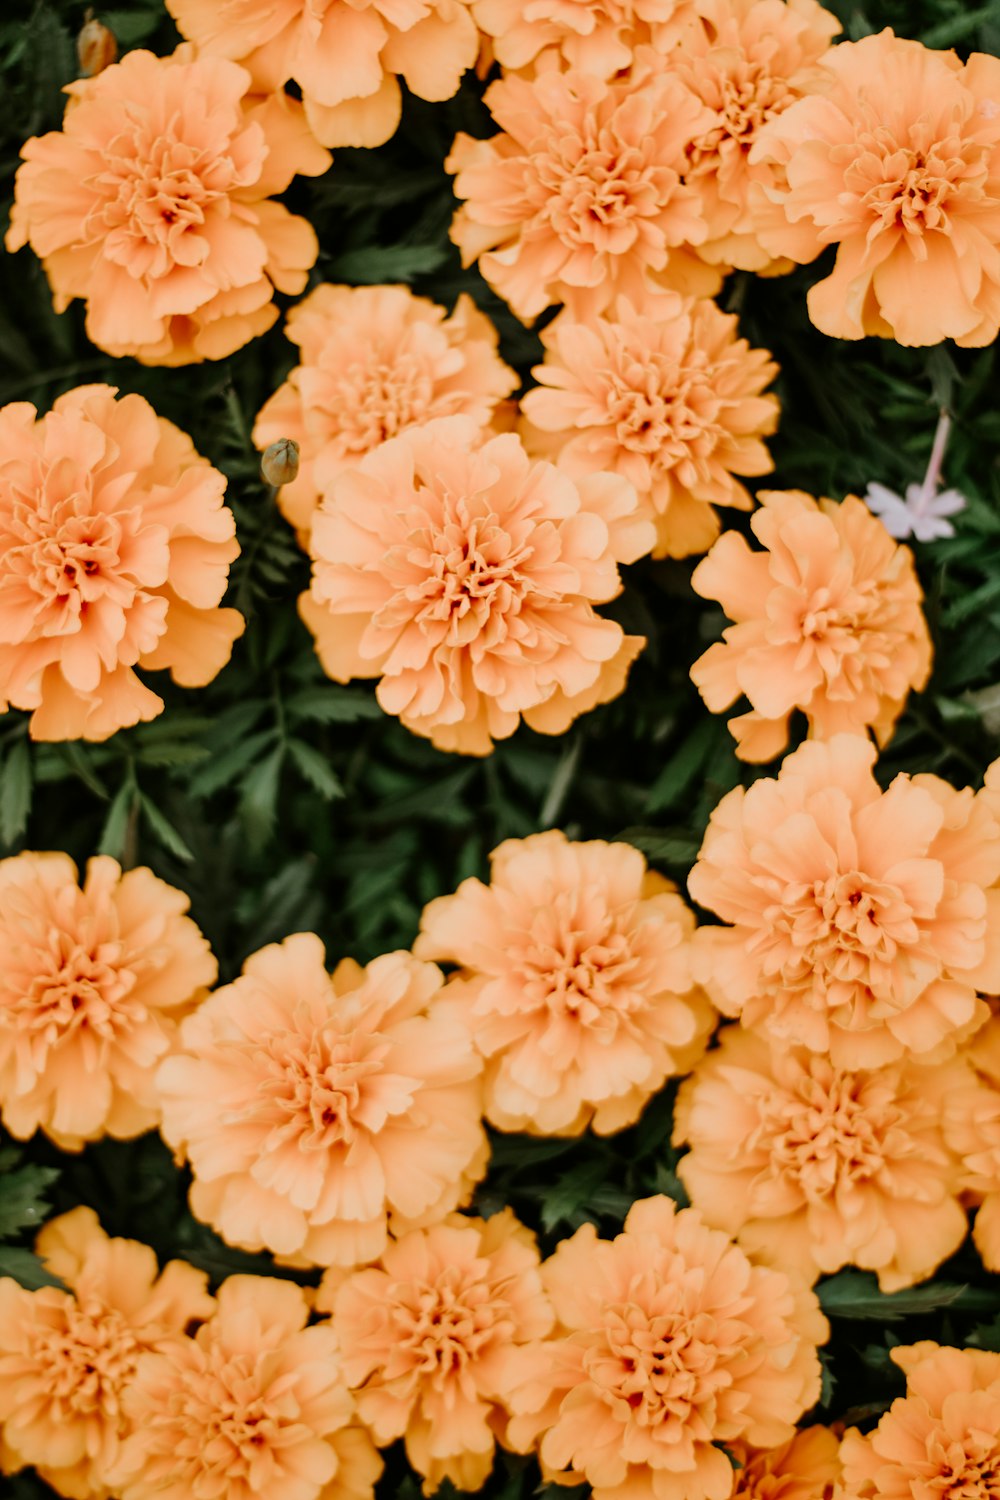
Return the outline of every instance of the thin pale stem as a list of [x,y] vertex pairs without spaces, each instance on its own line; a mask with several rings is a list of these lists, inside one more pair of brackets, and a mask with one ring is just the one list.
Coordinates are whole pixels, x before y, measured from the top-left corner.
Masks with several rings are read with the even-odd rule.
[[933,442],[932,449],[927,469],[921,488],[923,496],[928,499],[933,498],[937,493],[940,485],[942,465],[953,421],[945,408],[941,408]]

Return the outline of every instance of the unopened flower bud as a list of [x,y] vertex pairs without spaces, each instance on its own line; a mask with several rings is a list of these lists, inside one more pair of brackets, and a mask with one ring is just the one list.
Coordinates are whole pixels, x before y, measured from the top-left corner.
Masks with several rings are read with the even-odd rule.
[[80,69],[83,77],[93,77],[117,61],[118,45],[113,32],[99,20],[89,14],[77,37],[77,51]]
[[281,438],[271,443],[263,453],[261,461],[261,475],[266,482],[276,488],[292,482],[297,477],[299,470],[299,446],[294,440]]

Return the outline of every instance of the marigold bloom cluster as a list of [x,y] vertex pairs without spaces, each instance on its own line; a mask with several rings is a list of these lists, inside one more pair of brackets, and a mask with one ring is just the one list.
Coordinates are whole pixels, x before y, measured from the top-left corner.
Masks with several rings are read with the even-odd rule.
[[763,491],[750,524],[764,551],[756,551],[733,530],[721,537],[692,576],[692,586],[701,596],[718,601],[735,623],[695,662],[690,675],[713,713],[727,710],[744,694],[752,709],[728,721],[740,758],[754,762],[770,760],[787,746],[790,715],[797,709],[806,715],[810,735],[824,740],[840,732],[862,733],[872,727],[881,746],[887,742],[910,691],[923,689],[930,674],[932,647],[921,605],[922,595],[910,548],[897,544],[860,499],[849,495],[840,505],[799,492]]
[[522,1351],[523,1380],[512,1396],[508,1439],[522,1452],[537,1444],[544,1472],[571,1484],[587,1480],[597,1500],[619,1500],[640,1493],[670,1500],[725,1500],[735,1489],[733,1466],[722,1446],[736,1440],[767,1449],[792,1441],[795,1423],[820,1395],[820,1370],[816,1348],[829,1332],[813,1294],[778,1271],[755,1265],[723,1234],[708,1228],[694,1209],[677,1211],[671,1200],[658,1196],[633,1203],[620,1236],[605,1242],[588,1223],[560,1245],[543,1267],[543,1282],[555,1308],[557,1324],[552,1336]]
[[84,1143],[107,1135],[130,1138],[157,1124],[160,1112],[152,1084],[156,1068],[175,1038],[178,1018],[204,998],[217,973],[217,964],[195,923],[187,915],[189,899],[142,867],[123,873],[113,858],[91,858],[82,888],[73,861],[62,853],[23,853],[0,862],[0,1114],[7,1131],[23,1140],[40,1128],[64,1150],[79,1150]]
[[541,334],[546,359],[532,371],[540,384],[520,400],[528,449],[551,458],[574,479],[604,470],[629,479],[652,512],[657,535],[652,555],[680,557],[706,550],[720,533],[716,505],[749,509],[753,501],[737,476],[761,476],[774,468],[763,439],[776,430],[779,408],[776,396],[762,394],[778,371],[767,350],[753,349],[737,335],[737,320],[708,299],[687,299],[666,292],[637,309],[624,299],[606,313],[576,322],[561,314]]
[[860,736],[838,735],[826,742],[808,741],[785,760],[777,776],[728,793],[715,809],[688,886],[693,899],[729,924],[697,931],[695,972],[720,1010],[778,1042],[794,1043],[828,1056],[835,1068],[874,1068],[907,1055],[926,1063],[945,1059],[987,1019],[989,1011],[976,992],[1000,993],[1000,891],[994,888],[1000,871],[1000,828],[988,805],[970,790],[957,791],[938,777],[898,775],[884,793],[872,775],[876,747]]
[[900,1061],[876,1069],[847,1071],[803,1047],[779,1046],[759,1034],[731,1025],[721,1032],[719,1046],[698,1063],[679,1091],[674,1116],[674,1144],[691,1144],[677,1170],[693,1203],[709,1224],[733,1235],[754,1256],[811,1282],[848,1264],[875,1270],[882,1290],[891,1292],[925,1279],[964,1241],[967,1229],[958,1159],[945,1142],[944,1117],[949,1100],[964,1096],[969,1082],[965,1063],[956,1057],[931,1068]]
[[219,1287],[214,1315],[191,1337],[143,1355],[124,1393],[123,1410],[130,1427],[112,1480],[121,1500],[153,1500],[163,1496],[211,1495],[219,1500],[248,1500],[252,1496],[280,1495],[285,1500],[370,1500],[383,1464],[366,1435],[350,1425],[354,1406],[343,1380],[336,1335],[328,1323],[306,1327],[310,1306],[302,1290],[290,1282],[257,1276],[232,1276]]
[[121,62],[66,87],[71,99],[62,130],[28,140],[23,149],[6,247],[13,251],[28,242],[45,265],[57,312],[79,297],[87,303],[87,337],[114,356],[132,355],[144,363],[174,365],[225,357],[271,326],[278,315],[272,292],[301,293],[319,248],[312,226],[273,200],[297,174],[318,175],[329,165],[329,154],[312,138],[299,103],[283,95],[253,98],[250,73],[228,61],[194,54],[183,45],[169,58],[132,50]]
[[593,606],[613,600],[622,589],[617,563],[633,561],[651,548],[654,533],[629,482],[610,474],[587,475],[575,483],[548,463],[530,461],[517,435],[506,434],[486,440],[469,417],[441,418],[384,444],[335,478],[315,518],[309,546],[314,563],[312,589],[300,599],[300,612],[315,637],[319,658],[328,675],[341,683],[357,677],[380,677],[376,695],[383,709],[442,749],[483,756],[524,721],[545,734],[561,734],[576,716],[618,695],[645,638],[626,635],[619,624],[598,615]]
[[531,81],[511,74],[490,85],[484,99],[502,133],[485,141],[459,134],[444,165],[455,174],[455,193],[462,202],[450,231],[466,266],[477,260],[483,276],[523,321],[531,321],[552,303],[566,303],[581,320],[603,310],[623,294],[638,307],[665,284],[690,293],[712,295],[722,282],[719,274],[685,249],[703,243],[709,233],[697,191],[685,182],[689,143],[713,126],[714,116],[654,54],[655,63],[625,79],[607,82],[592,73],[543,70]]
[[887,31],[837,46],[823,60],[825,83],[763,126],[749,159],[760,174],[758,236],[769,253],[803,264],[813,261],[829,244],[838,246],[834,271],[808,293],[809,317],[822,332],[845,340],[880,334],[908,347],[935,344],[946,338],[975,348],[995,341],[1000,322],[1000,59],[975,52],[964,65],[954,52],[936,51]]
[[842,1485],[836,1493],[845,1500],[910,1500],[910,1496],[965,1495],[990,1500],[1000,1466],[1000,1354],[972,1349],[946,1348],[929,1341],[891,1349],[891,1357],[907,1374],[906,1396],[895,1400],[874,1429],[865,1435],[855,1428],[847,1430],[841,1445]]
[[182,1346],[187,1323],[210,1316],[215,1304],[207,1292],[207,1274],[179,1261],[172,1261],[159,1273],[153,1250],[132,1240],[108,1238],[91,1209],[82,1206],[51,1221],[39,1234],[35,1248],[48,1269],[68,1290],[49,1287],[29,1292],[9,1278],[0,1278],[0,1411],[3,1415],[4,1468],[8,1473],[30,1463],[57,1492],[74,1500],[102,1500],[109,1492],[110,1474],[118,1464],[129,1425],[121,1407],[143,1353]]
[[401,952],[376,958],[365,970],[347,959],[329,976],[319,937],[301,933],[252,954],[237,981],[219,989],[182,1024],[176,1052],[161,1065],[157,1077],[165,1140],[191,1161],[191,1210],[231,1244],[252,1250],[268,1249],[293,1264],[355,1265],[382,1254],[390,1227],[397,1235],[421,1221],[432,1222],[464,1203],[486,1167],[487,1147],[481,1124],[481,1065],[456,1002],[441,994],[441,970]]
[[633,1122],[650,1096],[671,1076],[685,1072],[704,1048],[714,1023],[715,1013],[690,976],[690,941],[695,919],[668,881],[647,870],[642,855],[630,845],[569,841],[557,830],[503,843],[492,853],[490,885],[472,879],[425,907],[414,951],[418,956],[461,965],[447,990],[461,999],[477,1046],[486,1056],[485,1113],[499,1128],[545,1134],[616,1131]]
[[456,93],[463,74],[476,60],[480,39],[466,0],[323,0],[280,0],[262,6],[258,0],[165,0],[181,32],[206,53],[239,61],[250,71],[260,91],[280,91],[289,79],[299,87],[307,121],[316,138],[327,146],[374,147],[382,144],[396,131],[401,111],[400,77],[411,92],[426,100],[444,101]]
[[189,438],[135,394],[116,399],[115,387],[96,385],[76,388],[56,400],[51,411],[40,419],[28,402],[0,407],[0,705],[33,711],[29,732],[35,740],[105,739],[117,730],[157,716],[165,705],[135,671],[167,669],[182,686],[204,686],[223,668],[245,623],[237,610],[218,607],[227,585],[229,565],[239,553],[232,513],[223,504],[226,478],[197,454]]
[[301,462],[297,479],[281,487],[277,499],[286,518],[299,529],[308,532],[314,511],[341,472],[352,467],[383,442],[415,426],[439,417],[462,414],[486,429],[498,404],[518,385],[518,376],[498,358],[496,329],[465,293],[460,296],[452,313],[401,286],[359,287],[321,285],[288,312],[285,335],[300,348],[300,363],[260,410],[252,436],[259,449],[283,437],[299,443]]
[[543,1290],[535,1237],[506,1209],[486,1221],[454,1215],[428,1230],[417,1230],[389,1244],[377,1265],[342,1277],[328,1272],[317,1299],[318,1309],[330,1309],[341,1349],[344,1376],[355,1395],[359,1414],[381,1447],[405,1436],[407,1459],[425,1480],[424,1493],[431,1494],[447,1478],[460,1490],[479,1490],[491,1471],[497,1436],[503,1439],[510,1394],[517,1375],[517,1349],[550,1333],[554,1314]]

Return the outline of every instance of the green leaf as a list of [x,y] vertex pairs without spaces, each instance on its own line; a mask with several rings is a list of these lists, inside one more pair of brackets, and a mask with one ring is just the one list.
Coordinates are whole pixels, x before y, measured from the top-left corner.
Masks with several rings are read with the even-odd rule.
[[353,285],[366,285],[387,282],[410,282],[439,268],[449,256],[449,246],[445,245],[420,245],[370,246],[346,252],[334,259],[330,268],[332,279],[339,279]]
[[238,737],[229,749],[217,754],[212,753],[211,758],[196,771],[188,783],[188,792],[195,797],[209,796],[225,787],[238,781],[242,772],[252,765],[262,750],[273,744],[278,732],[273,727],[242,738]]
[[311,746],[296,738],[292,738],[287,741],[287,747],[294,763],[302,776],[325,800],[329,801],[344,795],[343,787],[324,757]]
[[26,828],[32,804],[32,766],[27,741],[23,738],[16,741],[0,770],[0,835],[5,845],[10,846],[19,838]]
[[155,837],[174,857],[188,863],[194,859],[193,853],[177,831],[152,800],[146,794],[140,794],[140,804],[143,815]]
[[290,717],[324,723],[349,723],[364,719],[384,719],[385,715],[374,696],[354,692],[332,685],[328,688],[316,687],[302,690],[286,700],[285,709]]
[[29,1165],[4,1174],[0,1179],[0,1240],[14,1239],[27,1229],[35,1230],[43,1223],[51,1207],[43,1194],[61,1175],[57,1169]]
[[119,789],[112,801],[105,818],[98,845],[98,853],[109,855],[114,858],[120,858],[123,852],[129,823],[137,795],[134,783],[128,779]]
[[675,806],[703,769],[706,753],[716,738],[718,729],[716,721],[710,718],[698,723],[692,730],[685,726],[679,747],[664,766],[645,799],[648,813],[655,813]]
[[945,1308],[974,1312],[989,1312],[1000,1308],[1000,1291],[988,1291],[959,1283],[935,1282],[895,1293],[882,1294],[873,1275],[854,1271],[844,1271],[819,1283],[816,1289],[824,1312],[834,1318],[891,1322]]
[[28,1290],[34,1291],[47,1286],[51,1286],[64,1289],[64,1284],[44,1267],[42,1262],[32,1251],[18,1247],[0,1246],[0,1277],[5,1276],[10,1277]]
[[654,864],[661,863],[671,867],[678,866],[688,867],[694,863],[700,846],[699,840],[683,830],[646,828],[637,827],[624,830],[618,837],[636,847]]
[[608,1163],[602,1156],[585,1160],[573,1168],[549,1189],[541,1205],[541,1221],[547,1232],[562,1223],[574,1223],[578,1218],[585,1219],[592,1197],[607,1175]]
[[240,814],[246,835],[251,847],[259,849],[265,844],[273,831],[277,814],[277,802],[281,770],[284,758],[284,749],[280,745],[265,759],[256,764],[246,777],[240,802]]

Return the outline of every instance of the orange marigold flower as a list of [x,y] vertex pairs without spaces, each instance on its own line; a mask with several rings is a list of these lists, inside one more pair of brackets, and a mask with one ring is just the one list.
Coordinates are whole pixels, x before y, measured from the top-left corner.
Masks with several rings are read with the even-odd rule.
[[935,344],[948,337],[965,346],[981,347],[997,339],[1000,319],[1000,58],[974,53],[964,65],[954,52],[933,51],[914,40],[899,39],[890,30],[833,48],[823,63],[828,77],[819,94],[801,99],[765,126],[751,151],[751,165],[763,169],[757,232],[767,251],[803,264],[813,261],[831,243],[838,247],[834,271],[808,293],[809,316],[820,331],[845,340],[880,334],[908,347]]
[[377,698],[383,709],[442,749],[483,756],[517,728],[520,718],[540,732],[560,735],[577,715],[617,696],[645,638],[626,636],[617,623],[599,616],[592,606],[615,599],[622,587],[617,565],[648,553],[655,535],[631,485],[612,474],[589,475],[575,483],[548,463],[531,463],[517,435],[505,434],[486,440],[470,418],[442,418],[390,441],[335,478],[315,518],[309,546],[314,560],[312,588],[300,601],[300,612],[313,634],[324,670],[336,681],[379,676]]
[[473,13],[479,27],[491,39],[493,55],[504,69],[526,69],[555,52],[568,67],[607,78],[631,68],[637,48],[651,44],[662,54],[676,41],[683,27],[695,12],[695,0],[494,0],[492,0],[473,0]]
[[4,1467],[7,1473],[30,1463],[56,1491],[74,1500],[104,1500],[109,1494],[108,1475],[118,1460],[127,1428],[121,1405],[142,1353],[181,1344],[187,1323],[210,1316],[215,1303],[207,1293],[207,1274],[179,1261],[171,1261],[160,1274],[153,1250],[132,1240],[108,1238],[91,1208],[79,1207],[51,1221],[36,1238],[37,1254],[69,1290],[47,1287],[29,1292],[7,1277],[0,1279],[0,1410],[3,1416]]
[[250,74],[226,60],[195,56],[184,45],[166,59],[137,49],[99,74],[67,85],[71,100],[62,131],[31,138],[23,148],[6,248],[13,251],[28,242],[45,265],[57,313],[77,297],[87,301],[87,337],[109,353],[153,365],[178,365],[227,356],[270,327],[278,315],[272,292],[301,293],[319,248],[312,226],[273,200],[298,172],[316,176],[327,168],[330,155],[311,138],[300,104],[283,96],[249,98]]
[[301,362],[260,410],[252,437],[260,449],[279,438],[291,438],[300,445],[301,463],[298,478],[281,488],[277,499],[287,520],[307,532],[321,497],[342,470],[356,465],[364,455],[399,433],[438,417],[461,413],[486,429],[499,403],[516,389],[520,378],[498,358],[496,328],[465,293],[460,296],[452,313],[402,286],[359,287],[322,285],[289,311],[285,332],[300,349]]
[[503,1439],[509,1393],[516,1370],[516,1348],[551,1332],[553,1311],[543,1290],[535,1237],[506,1209],[487,1220],[453,1215],[431,1229],[414,1231],[387,1246],[378,1265],[347,1276],[327,1273],[316,1303],[319,1310],[330,1310],[341,1345],[343,1373],[356,1398],[359,1414],[381,1447],[405,1436],[407,1457],[424,1479],[424,1494],[432,1494],[446,1478],[461,1490],[479,1490],[491,1471],[497,1435]]
[[454,895],[438,898],[425,907],[414,951],[418,956],[462,965],[448,989],[463,999],[477,1045],[486,1056],[485,1113],[499,1128],[545,1134],[577,1134],[590,1125],[601,1134],[632,1124],[651,1095],[672,1075],[685,1072],[705,1048],[716,1013],[691,981],[689,943],[695,920],[671,883],[647,869],[642,855],[628,844],[572,841],[556,830],[503,842],[491,855],[491,883],[468,878]]
[[840,1500],[919,1500],[949,1496],[990,1500],[996,1492],[996,1477],[1000,1469],[1000,1354],[972,1349],[949,1348],[927,1341],[909,1346],[897,1346],[889,1351],[892,1359],[907,1373],[906,1397],[896,1399],[873,1430],[864,1435],[854,1427],[845,1432],[840,1451],[843,1479],[836,1493]]
[[752,498],[736,476],[760,476],[774,468],[763,438],[775,432],[780,408],[776,396],[761,394],[778,371],[767,350],[753,349],[737,335],[737,320],[708,299],[689,300],[667,292],[637,310],[622,298],[614,310],[579,323],[559,315],[541,334],[546,360],[532,371],[541,384],[521,399],[528,448],[550,457],[573,477],[610,470],[628,479],[654,511],[657,537],[652,555],[680,557],[705,550],[720,533],[715,504],[750,509]]
[[625,294],[638,306],[663,285],[710,296],[719,289],[722,275],[679,247],[699,245],[708,235],[697,191],[683,182],[688,146],[711,126],[714,116],[675,75],[664,72],[661,57],[655,66],[610,83],[590,73],[545,71],[532,80],[510,75],[491,84],[484,99],[502,133],[483,141],[459,133],[444,166],[456,175],[454,193],[464,201],[450,231],[466,266],[478,261],[483,276],[522,320],[532,320],[552,303],[567,302],[583,320]]
[[112,1481],[121,1500],[159,1500],[163,1497],[213,1496],[213,1500],[247,1500],[260,1496],[280,1496],[282,1500],[347,1500],[347,1496],[370,1496],[382,1466],[367,1442],[348,1426],[354,1409],[339,1366],[337,1339],[330,1325],[306,1326],[310,1307],[302,1289],[287,1281],[257,1276],[232,1276],[219,1287],[216,1314],[191,1337],[142,1358],[124,1396],[124,1409],[131,1429]]
[[239,553],[232,512],[222,504],[227,480],[196,453],[190,439],[135,394],[117,400],[115,387],[78,387],[57,399],[51,412],[39,419],[30,403],[13,403],[0,409],[0,706],[33,710],[29,733],[37,740],[105,739],[117,730],[158,716],[164,701],[141,681],[134,669],[167,670],[180,686],[204,686],[223,668],[245,623],[237,610],[218,607],[227,585],[229,565]]
[[279,92],[290,79],[299,87],[308,124],[318,140],[329,146],[375,147],[386,142],[398,127],[401,111],[400,76],[410,92],[428,101],[445,101],[457,92],[463,73],[476,62],[480,37],[466,0],[321,0],[269,0],[263,6],[259,0],[165,0],[181,32],[197,44],[200,51],[238,60],[252,73],[259,89]]
[[102,856],[90,860],[82,889],[73,863],[65,853],[23,853],[0,862],[0,1108],[5,1128],[22,1140],[40,1128],[66,1151],[108,1134],[122,1139],[137,1135],[159,1122],[159,1107],[152,1084],[155,1068],[174,1040],[178,1017],[203,998],[216,976],[217,965],[199,929],[187,915],[189,899],[142,867],[123,873],[115,860]]
[[798,1431],[791,1440],[774,1449],[756,1450],[740,1440],[726,1446],[741,1466],[736,1472],[732,1500],[831,1500],[840,1471],[838,1459],[839,1440],[829,1428],[816,1425]]
[[685,181],[698,191],[709,237],[698,245],[698,254],[711,263],[771,274],[791,267],[775,260],[759,241],[750,183],[766,169],[749,166],[748,156],[765,124],[824,81],[823,71],[816,66],[841,28],[838,19],[814,0],[697,0],[697,17],[686,27],[679,43],[667,53],[666,64],[713,113],[712,123],[689,147]]
[[820,1368],[816,1347],[829,1333],[814,1294],[776,1270],[756,1265],[722,1233],[708,1228],[694,1209],[678,1210],[662,1195],[633,1203],[622,1233],[612,1241],[599,1240],[592,1224],[583,1225],[543,1266],[543,1280],[559,1320],[553,1336],[522,1351],[523,1380],[511,1397],[510,1443],[522,1452],[537,1444],[544,1471],[569,1482],[588,1481],[597,1500],[622,1500],[641,1493],[662,1500],[726,1500],[736,1487],[733,1466],[722,1445],[738,1439],[766,1449],[792,1440],[795,1422],[820,1396]]
[[806,715],[810,735],[823,740],[839,732],[863,733],[872,728],[881,747],[889,740],[910,691],[923,689],[931,671],[932,649],[911,549],[896,542],[860,499],[850,495],[840,504],[796,491],[758,493],[761,504],[750,525],[765,551],[755,551],[733,530],[722,536],[693,574],[692,585],[701,596],[718,601],[735,624],[695,662],[690,675],[711,711],[724,712],[743,694],[753,707],[729,721],[740,759],[769,761],[787,747],[789,716],[797,708]]
[[431,1222],[464,1203],[485,1170],[487,1147],[481,1124],[481,1066],[456,1002],[441,995],[441,970],[399,951],[376,959],[364,969],[346,959],[331,976],[325,968],[323,944],[315,934],[301,933],[252,954],[239,980],[218,990],[182,1024],[178,1052],[161,1065],[158,1075],[165,1139],[191,1160],[191,1210],[232,1244],[253,1250],[268,1249],[296,1264],[357,1265],[383,1253],[389,1227],[397,1234],[424,1220]]
[[975,1073],[963,1089],[952,1093],[945,1103],[945,1130],[949,1144],[962,1157],[963,1183],[979,1205],[973,1229],[974,1241],[987,1269],[1000,1272],[1000,1016],[994,1015],[966,1048],[964,1054]]
[[714,812],[688,886],[694,900],[732,925],[700,928],[695,936],[695,971],[719,1009],[774,1037],[830,1056],[835,1068],[873,1068],[907,1055],[928,1063],[947,1057],[988,1018],[988,1009],[975,991],[1000,992],[1000,890],[991,889],[1000,871],[1000,826],[972,790],[957,791],[935,775],[898,775],[884,793],[871,773],[876,748],[862,736],[839,735],[826,742],[807,742],[785,760],[776,779],[764,778],[726,794]]
[[953,1058],[932,1068],[901,1061],[874,1070],[845,1070],[803,1047],[788,1047],[734,1025],[722,1029],[719,1046],[703,1059],[678,1092],[673,1141],[691,1145],[677,1169],[692,1201],[709,1224],[736,1237],[752,1255],[812,1281],[849,1264],[876,1271],[882,1291],[891,1292],[926,1279],[964,1240],[968,1226],[961,1198],[959,1163],[945,1142],[943,1114],[950,1096],[964,1092],[971,1082],[965,1062]]

